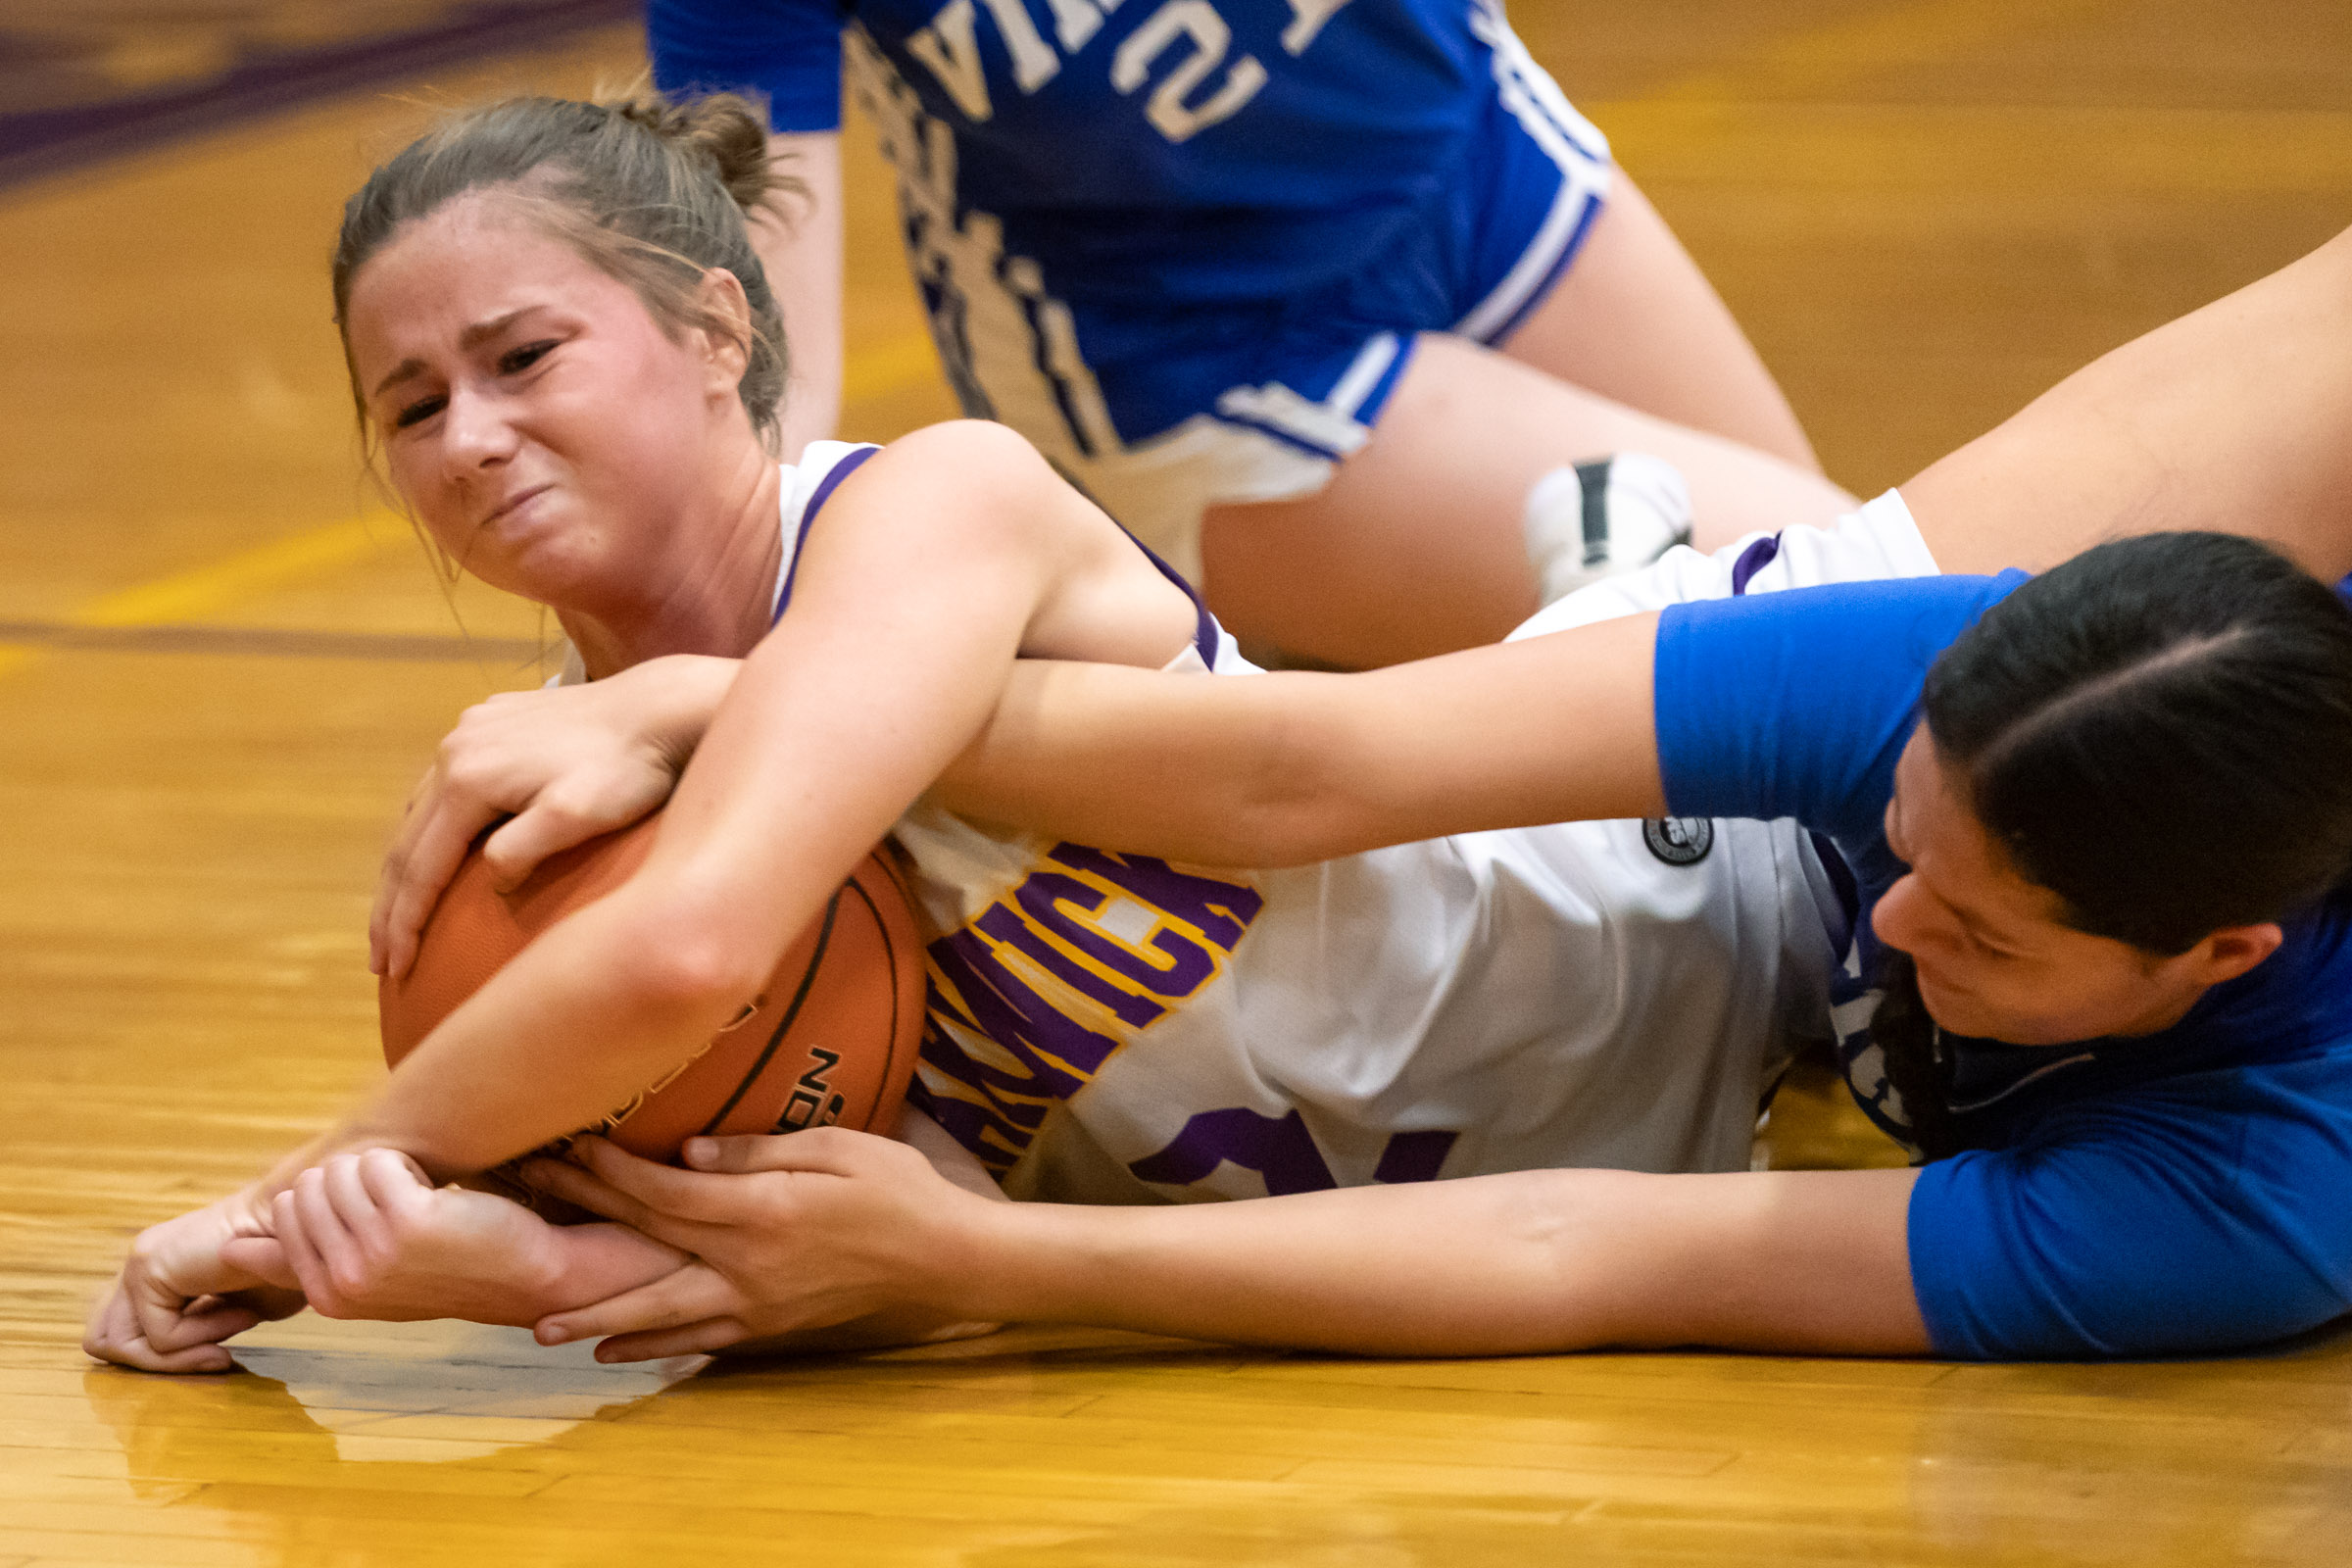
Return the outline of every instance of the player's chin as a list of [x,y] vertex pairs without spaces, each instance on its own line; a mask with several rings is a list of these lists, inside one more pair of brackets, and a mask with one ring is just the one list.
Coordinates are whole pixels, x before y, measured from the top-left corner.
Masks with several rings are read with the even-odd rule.
[[1947,1034],[1977,1039],[2007,1039],[2019,1020],[2007,1015],[2005,1010],[1991,1004],[1976,991],[1922,963],[1915,971],[1920,1000],[1930,1017]]
[[2032,1005],[2006,1002],[1958,985],[1940,984],[1923,968],[1919,974],[1919,992],[1927,1013],[1946,1035],[2017,1046],[2041,1047],[2064,1045],[2088,1037],[2071,1018],[2042,1011]]

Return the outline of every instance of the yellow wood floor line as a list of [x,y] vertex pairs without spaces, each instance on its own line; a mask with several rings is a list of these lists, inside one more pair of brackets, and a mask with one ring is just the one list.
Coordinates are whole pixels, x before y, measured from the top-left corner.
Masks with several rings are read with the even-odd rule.
[[74,624],[97,627],[121,627],[154,625],[196,618],[257,595],[361,560],[371,554],[386,528],[405,528],[403,521],[387,513],[374,513],[316,527],[254,547],[218,562],[110,593],[89,602],[67,618]]
[[[211,564],[102,595],[69,612],[62,619],[69,625],[113,628],[162,625],[201,618],[233,605],[365,560],[390,530],[406,531],[406,521],[387,512],[374,512],[281,537]],[[863,400],[899,391],[933,373],[935,362],[928,334],[910,332],[852,355],[844,369],[844,402]],[[45,657],[35,647],[0,648],[0,677]]]
[[[69,625],[114,628],[160,625],[198,618],[258,595],[361,561],[372,553],[388,528],[405,528],[401,519],[380,511],[311,528],[240,552],[217,562],[99,596],[69,612],[62,619]],[[0,649],[0,675],[6,675],[43,656],[36,648]]]

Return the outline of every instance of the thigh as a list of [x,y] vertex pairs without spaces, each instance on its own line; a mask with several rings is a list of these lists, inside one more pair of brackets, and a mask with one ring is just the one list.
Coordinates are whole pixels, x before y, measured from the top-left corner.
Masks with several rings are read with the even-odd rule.
[[1667,420],[1744,443],[1799,467],[1819,471],[1812,448],[1781,389],[1720,297],[1645,197],[1620,170],[1614,172],[1609,194],[1575,259],[1551,293],[1498,345],[1504,354],[1615,402]]
[[1999,426],[1901,486],[1923,535],[1947,571],[2045,568],[2103,539],[2159,530],[2203,529],[2264,537],[2331,581],[2352,569],[2352,232],[2278,272],[2126,345],[2073,375]]
[[1649,452],[1678,465],[1690,482],[1701,548],[1712,548],[1748,532],[1830,522],[1852,506],[1852,499],[1816,473],[1721,437],[1680,426],[1559,380],[1523,363],[1447,334],[1422,336],[1368,443],[1346,460],[1323,489],[1297,500],[1210,508],[1202,536],[1204,586],[1211,608],[1236,635],[1320,662],[1355,668],[1421,657],[1499,639],[1535,609],[1535,582],[1521,518],[1527,491],[1544,471],[1617,450]]

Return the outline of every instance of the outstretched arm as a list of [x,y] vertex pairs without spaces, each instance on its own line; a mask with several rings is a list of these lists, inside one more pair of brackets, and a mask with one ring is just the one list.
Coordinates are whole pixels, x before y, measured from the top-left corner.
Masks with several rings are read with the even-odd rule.
[[1655,816],[1665,809],[1651,705],[1656,617],[1644,614],[1360,674],[1281,673],[1239,680],[1182,680],[1132,669],[1026,662],[1014,671],[984,730],[940,780],[938,798],[965,814],[1205,864],[1288,865],[1443,834],[1572,819]]
[[[1654,617],[1637,617],[1356,676],[1288,673],[1248,680],[1193,680],[1128,666],[1023,658],[1011,669],[977,740],[949,765],[935,793],[968,815],[1200,863],[1258,866],[1300,863],[1392,842],[1534,821],[1658,814],[1663,808],[1649,707]],[[509,812],[482,852],[513,882],[550,855],[628,823],[659,806],[736,681],[740,662],[673,656],[583,687],[507,694],[469,710],[442,747],[388,855],[369,933],[377,971],[405,973],[426,916],[475,836]]]
[[1912,1170],[1666,1175],[1561,1169],[1153,1209],[986,1203],[946,1186],[913,1152],[868,1136],[821,1129],[786,1138],[722,1140],[699,1172],[653,1166],[602,1146],[590,1150],[590,1171],[548,1172],[551,1187],[700,1255],[709,1267],[540,1324],[544,1342],[618,1334],[599,1354],[614,1361],[713,1348],[745,1333],[804,1330],[896,1306],[989,1319],[1073,1322],[1193,1337],[1383,1354],[1484,1354],[1685,1344],[1810,1352],[1923,1353],[1930,1344],[1911,1287],[1905,1233]]

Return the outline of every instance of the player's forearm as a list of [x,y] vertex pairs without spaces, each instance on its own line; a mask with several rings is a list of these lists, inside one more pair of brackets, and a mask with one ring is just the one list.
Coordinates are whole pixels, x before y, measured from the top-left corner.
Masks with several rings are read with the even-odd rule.
[[1595,1249],[1561,1237],[1560,1209],[1617,1180],[1615,1172],[1544,1172],[1402,1187],[1350,1189],[1258,1200],[1142,1209],[1018,1204],[1000,1212],[969,1294],[956,1298],[951,1308],[1006,1320],[1067,1321],[1198,1338],[1382,1354],[1489,1354],[1577,1348],[1608,1342],[1620,1332],[1606,1293],[1592,1288]]
[[[435,1316],[512,1327],[529,1327],[547,1315],[593,1304],[666,1277],[691,1261],[689,1255],[622,1225],[607,1221],[561,1227],[538,1221],[529,1243],[475,1256],[472,1271],[462,1283],[435,1284],[428,1278],[391,1279],[384,1288],[409,1292],[395,1320],[409,1321]],[[336,1316],[369,1318],[375,1314],[364,1305]]]
[[963,1286],[933,1295],[940,1309],[1006,1320],[1061,1320],[1192,1337],[1381,1354],[1472,1355],[1686,1344],[1823,1353],[1919,1354],[1930,1347],[1910,1282],[1904,1232],[1913,1170],[1660,1175],[1599,1170],[1550,1170],[1152,1209],[1019,1205],[989,1213],[974,1254],[956,1259]]
[[1218,865],[1287,866],[1439,835],[1557,821],[1661,815],[1665,806],[1651,707],[1655,617],[1634,617],[1355,675],[1282,673],[1239,679],[1031,662],[1017,666],[984,731],[940,781],[939,796],[955,809],[1090,842]]
[[1108,665],[1022,661],[978,741],[952,763],[933,793],[950,808],[978,819],[1010,823],[1077,840],[1204,864],[1266,865],[1300,863],[1341,852],[1325,800],[1295,740],[1304,725],[1293,683],[1331,679],[1312,675],[1215,680]]
[[[602,1120],[694,1055],[758,988],[763,974],[695,935],[707,923],[678,913],[669,899],[637,897],[645,871],[628,888],[575,913],[515,956],[490,983],[452,1012],[395,1070],[388,1080],[309,1152],[310,1163],[339,1152],[381,1146],[409,1154],[439,1180],[483,1170]],[[823,894],[812,890],[808,901],[813,910]]]

